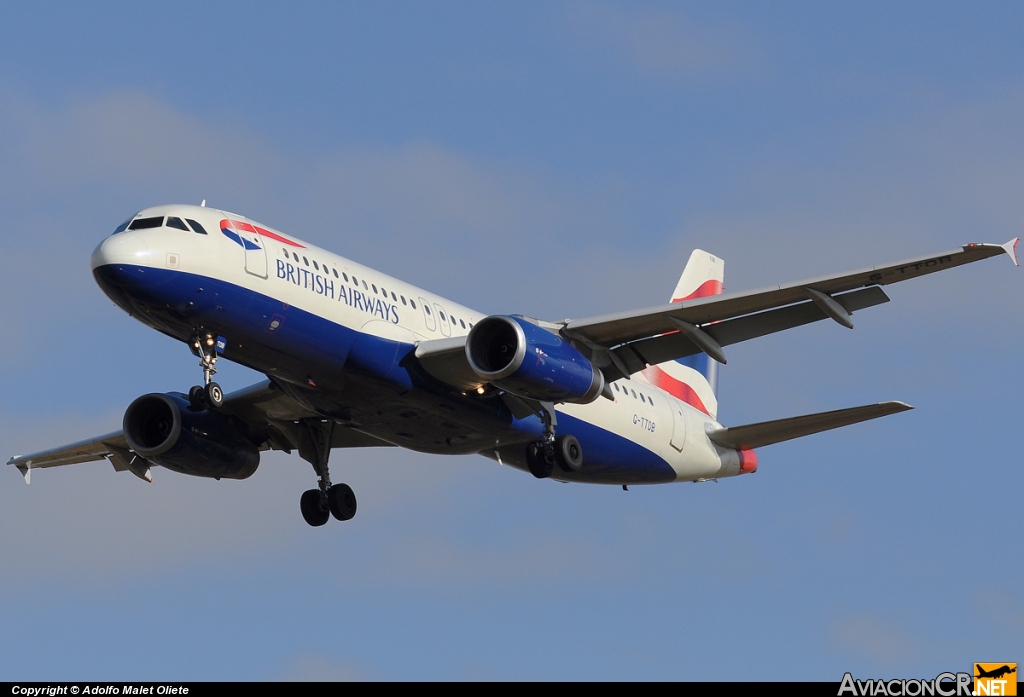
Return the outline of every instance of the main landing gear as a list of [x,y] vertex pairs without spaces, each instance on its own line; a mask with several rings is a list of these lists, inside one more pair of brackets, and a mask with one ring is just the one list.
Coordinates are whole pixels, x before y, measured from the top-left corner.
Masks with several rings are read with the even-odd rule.
[[541,479],[549,477],[553,474],[556,464],[564,473],[576,472],[581,469],[583,462],[582,446],[574,436],[567,434],[556,436],[555,429],[557,423],[553,403],[542,403],[543,407],[540,414],[546,432],[541,440],[530,443],[526,449],[526,458],[529,470],[536,477]]
[[204,376],[204,385],[193,386],[189,391],[189,401],[193,408],[201,410],[207,407],[218,409],[224,404],[224,393],[218,383],[212,381],[212,377],[216,372],[215,365],[218,359],[215,346],[215,338],[208,335],[204,337],[196,336],[192,338],[191,345],[195,353],[200,356],[199,365],[203,368]]
[[352,489],[346,484],[331,485],[328,463],[334,426],[334,420],[323,421],[313,418],[300,421],[300,436],[299,453],[301,457],[311,463],[319,478],[318,488],[305,491],[300,498],[300,507],[304,520],[310,525],[316,527],[324,525],[332,515],[338,520],[345,521],[354,517],[357,507],[356,498]]

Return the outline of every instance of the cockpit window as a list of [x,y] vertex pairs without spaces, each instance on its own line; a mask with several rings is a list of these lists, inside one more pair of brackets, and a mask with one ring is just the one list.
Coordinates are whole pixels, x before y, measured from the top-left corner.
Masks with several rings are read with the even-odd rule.
[[188,227],[185,224],[180,218],[176,217],[168,217],[167,222],[167,227],[178,229],[185,231],[189,231]]
[[161,215],[161,217],[139,218],[134,220],[128,227],[129,230],[138,230],[162,227],[164,219]]
[[135,218],[135,214],[127,219],[119,225],[117,227],[112,234],[116,234],[126,230],[133,219]]
[[188,223],[196,233],[206,235],[207,233],[205,229],[197,221],[190,219],[185,219]]

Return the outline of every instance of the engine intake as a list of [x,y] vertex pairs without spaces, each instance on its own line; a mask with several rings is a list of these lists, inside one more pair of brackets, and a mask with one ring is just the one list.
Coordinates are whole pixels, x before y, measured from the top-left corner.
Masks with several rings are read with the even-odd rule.
[[598,398],[604,388],[604,376],[579,351],[557,334],[516,316],[490,316],[478,322],[470,332],[466,344],[466,354],[470,365],[480,378],[500,388],[517,395],[542,401],[588,403]]
[[209,410],[193,411],[186,396],[175,393],[152,393],[137,398],[125,412],[123,426],[125,437],[132,450],[151,462],[182,473],[200,477],[242,479],[252,476],[259,464],[259,454],[255,446],[235,429],[223,415]]

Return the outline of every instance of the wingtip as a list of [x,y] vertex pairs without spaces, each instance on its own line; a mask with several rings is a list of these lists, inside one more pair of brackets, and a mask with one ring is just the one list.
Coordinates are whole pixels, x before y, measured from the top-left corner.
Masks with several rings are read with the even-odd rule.
[[893,400],[882,403],[882,405],[891,407],[896,411],[902,411],[911,410],[915,408],[913,406],[901,401],[897,400]]
[[1010,257],[1016,267],[1020,265],[1016,254],[1016,248],[1020,238],[1014,238],[1001,246]]
[[31,476],[32,468],[27,465],[19,465],[18,468],[24,478],[26,484],[30,486],[31,480]]

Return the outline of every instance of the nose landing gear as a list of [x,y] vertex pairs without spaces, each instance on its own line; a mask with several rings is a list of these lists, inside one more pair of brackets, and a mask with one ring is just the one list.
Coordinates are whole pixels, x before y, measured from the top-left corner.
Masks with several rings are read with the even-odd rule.
[[194,409],[200,410],[209,407],[217,410],[224,404],[224,394],[222,388],[211,379],[216,372],[215,365],[218,359],[216,351],[216,339],[210,335],[202,336],[195,335],[191,341],[191,346],[200,359],[199,365],[203,368],[204,376],[204,385],[193,386],[189,392],[189,400]]

